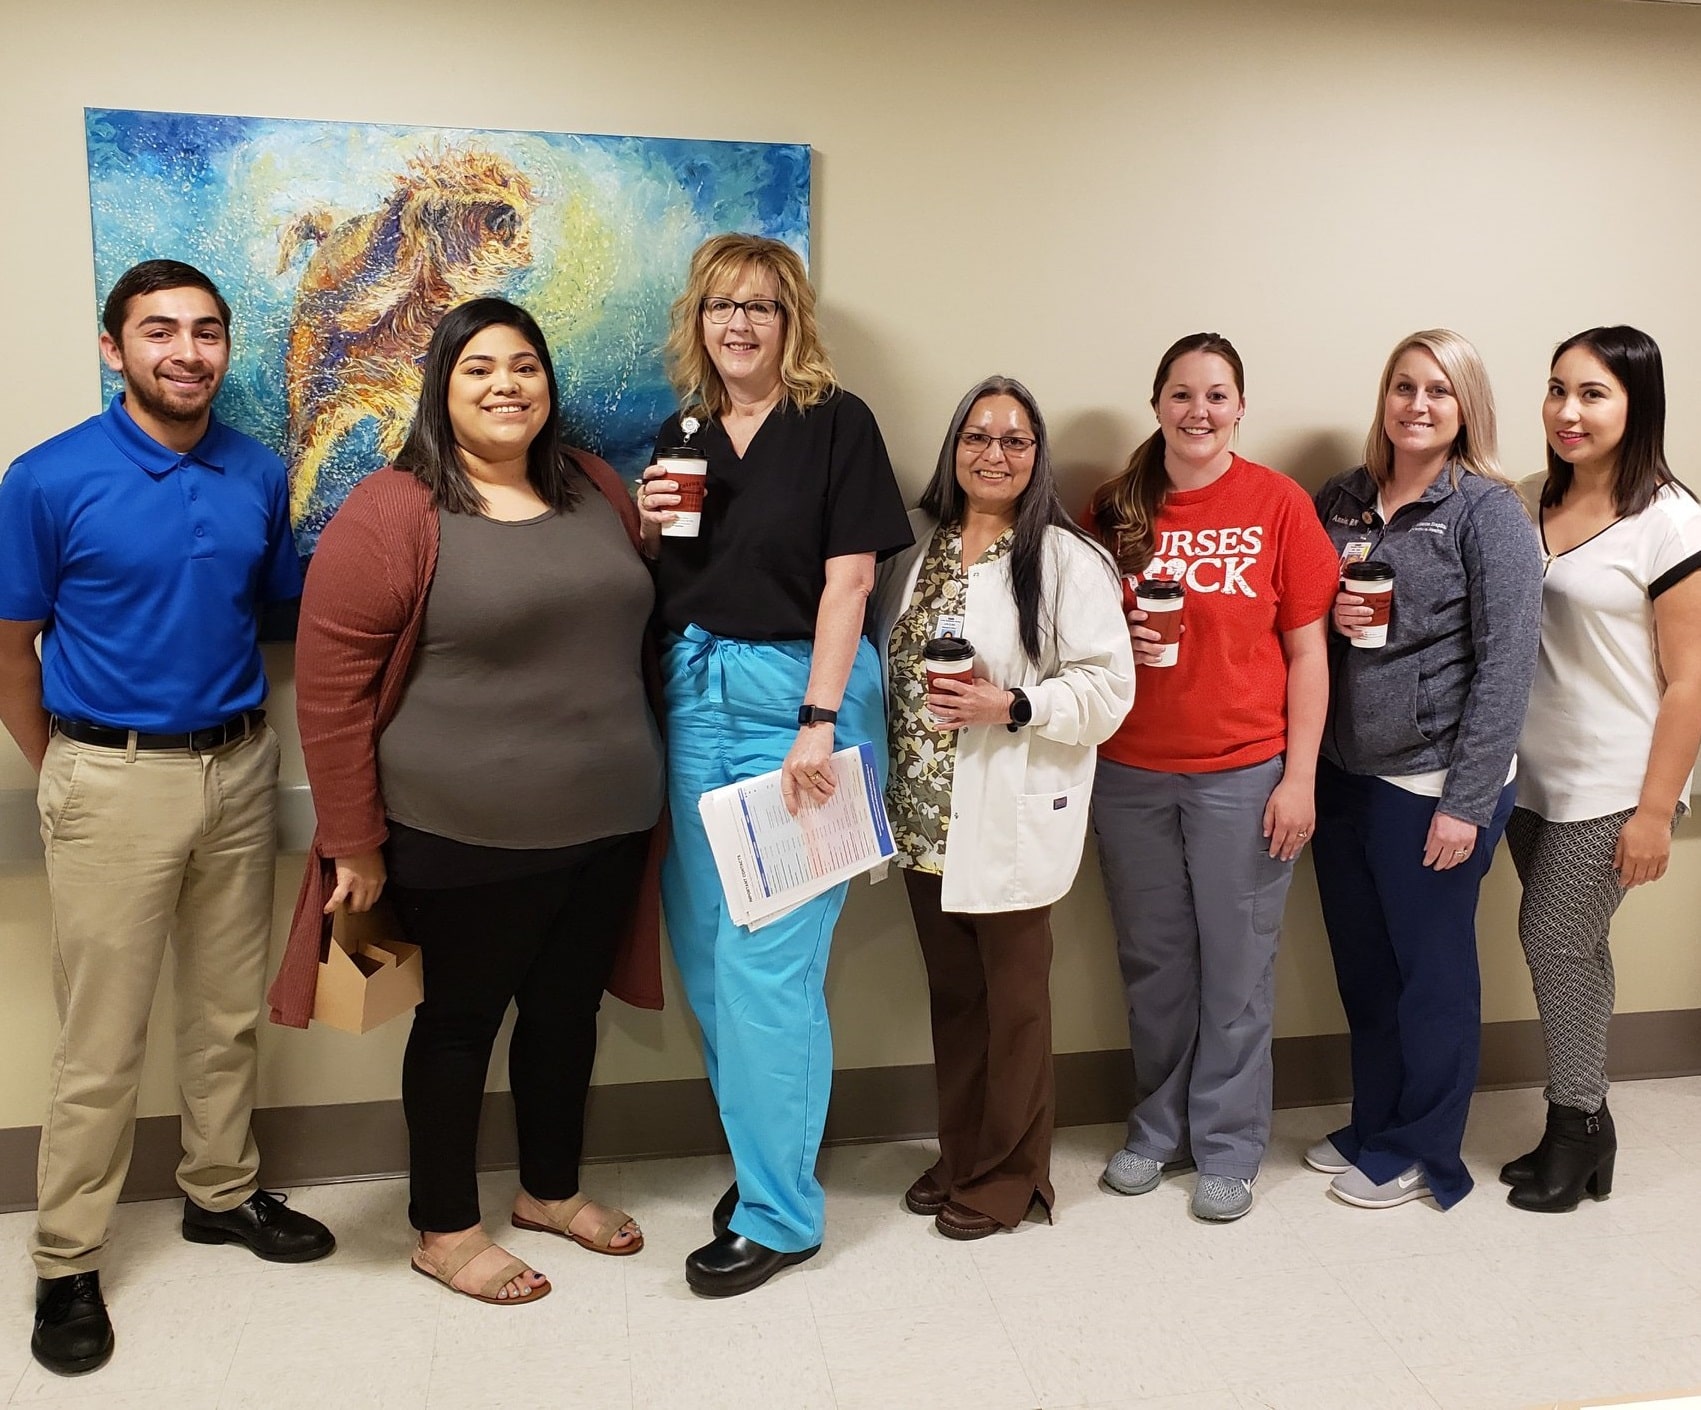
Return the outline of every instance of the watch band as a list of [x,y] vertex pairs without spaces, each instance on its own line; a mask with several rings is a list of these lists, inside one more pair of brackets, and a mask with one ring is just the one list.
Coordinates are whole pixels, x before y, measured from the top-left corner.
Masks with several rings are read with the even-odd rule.
[[1032,703],[1022,689],[1013,687],[1008,689],[1012,697],[1010,709],[1011,718],[1006,728],[1013,733],[1031,723],[1033,715]]
[[836,722],[838,711],[808,704],[804,704],[798,710],[798,725],[801,727],[816,723],[827,723],[831,724]]

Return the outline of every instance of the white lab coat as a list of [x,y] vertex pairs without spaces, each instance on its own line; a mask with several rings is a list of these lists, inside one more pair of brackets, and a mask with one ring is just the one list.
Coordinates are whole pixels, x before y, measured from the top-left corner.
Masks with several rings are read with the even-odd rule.
[[[1022,650],[1008,557],[969,569],[963,635],[976,649],[976,674],[1025,692],[1033,706],[1032,724],[1012,732],[1004,724],[966,727],[958,732],[941,906],[948,912],[993,913],[1051,905],[1069,891],[1077,872],[1087,827],[1097,745],[1112,735],[1132,708],[1135,684],[1134,662],[1118,577],[1108,553],[1061,528],[1048,531],[1041,612],[1041,659],[1032,663]],[[882,566],[876,601],[877,641],[883,668],[895,624],[908,605],[936,523],[919,509],[910,514],[916,545]]]

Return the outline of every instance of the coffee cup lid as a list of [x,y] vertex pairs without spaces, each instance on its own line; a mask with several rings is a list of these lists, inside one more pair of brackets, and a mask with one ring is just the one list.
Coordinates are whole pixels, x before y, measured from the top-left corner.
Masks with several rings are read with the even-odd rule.
[[973,645],[964,638],[947,635],[931,638],[925,643],[922,654],[925,660],[955,662],[973,658],[975,651]]
[[1391,564],[1381,561],[1364,560],[1347,565],[1343,571],[1343,578],[1362,581],[1381,581],[1392,580],[1395,576],[1395,570]]
[[706,460],[706,453],[699,447],[687,443],[683,443],[663,450],[659,459],[676,459]]
[[1185,594],[1185,586],[1180,580],[1159,578],[1144,581],[1137,584],[1136,589],[1137,596],[1160,600],[1180,598]]

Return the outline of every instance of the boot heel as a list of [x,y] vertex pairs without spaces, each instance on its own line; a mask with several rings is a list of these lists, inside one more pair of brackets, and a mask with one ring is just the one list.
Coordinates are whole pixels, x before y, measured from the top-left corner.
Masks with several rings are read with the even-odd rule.
[[1586,1192],[1598,1202],[1611,1197],[1615,1159],[1615,1154],[1609,1154],[1601,1161],[1596,1170],[1587,1183]]
[[181,1225],[182,1236],[186,1241],[210,1245],[223,1244],[230,1241],[230,1236],[220,1229],[210,1229],[185,1221]]

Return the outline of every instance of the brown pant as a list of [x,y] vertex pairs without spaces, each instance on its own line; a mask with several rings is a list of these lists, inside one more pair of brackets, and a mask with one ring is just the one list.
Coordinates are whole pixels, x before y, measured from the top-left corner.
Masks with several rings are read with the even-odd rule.
[[177,1175],[184,1192],[202,1207],[222,1212],[243,1202],[257,1190],[258,1153],[248,1125],[255,1098],[256,1038],[272,919],[278,741],[266,728],[210,753],[124,750],[83,745],[56,734],[49,744],[38,792],[52,909],[52,964],[61,1030],[51,1069],[49,1110],[42,1131],[38,1169],[38,1224],[31,1252],[39,1277],[56,1278],[98,1268],[113,1208],[128,1170],[149,1017],[168,939],[175,956],[176,1063],[184,1153]]
[[903,874],[928,976],[939,1112],[940,1159],[930,1172],[955,1202],[1013,1227],[1021,1221],[1037,1194],[1049,1211],[1055,1197],[1048,1173],[1055,1114],[1049,983],[1052,943],[1048,907],[993,914],[946,913],[941,908],[941,877],[905,868]]

